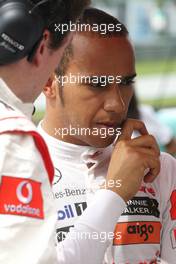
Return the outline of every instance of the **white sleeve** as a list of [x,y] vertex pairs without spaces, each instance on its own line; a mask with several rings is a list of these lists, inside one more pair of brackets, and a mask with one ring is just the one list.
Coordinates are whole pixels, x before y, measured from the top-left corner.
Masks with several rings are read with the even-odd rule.
[[171,264],[175,264],[176,262],[176,160],[168,154],[164,154],[164,159],[162,163],[162,169],[163,179],[161,187],[160,186],[163,196],[162,194],[163,199],[162,203],[164,203],[163,213],[162,218],[162,224],[161,245],[161,259],[167,263]]
[[[1,154],[0,165],[0,252],[0,263],[9,264],[49,264],[47,263],[56,264],[83,264],[102,263],[105,252],[111,241],[114,229],[117,221],[126,205],[122,198],[113,192],[106,190],[99,190],[95,195],[94,200],[84,212],[75,225],[75,227],[69,232],[69,236],[61,243],[57,247],[57,251],[54,245],[54,240],[55,224],[57,216],[51,189],[46,175],[43,174],[42,166],[42,160],[39,153],[36,148],[32,138],[30,136],[0,135],[0,150]],[[20,215],[14,215],[14,203],[17,208],[16,200],[13,202],[14,197],[9,199],[8,190],[5,190],[3,181],[8,175],[8,182],[13,187],[13,180],[20,182],[26,180],[36,182],[35,187],[41,184],[42,195],[45,217],[44,219],[37,219]],[[7,200],[12,202],[10,206],[12,214],[4,214],[1,210]],[[16,188],[13,188],[15,197],[16,195]],[[89,236],[87,240],[85,233]],[[39,199],[39,192],[37,196]]]
[[95,194],[94,201],[88,207],[76,223],[74,228],[71,229],[66,238],[63,242],[57,245],[58,261],[59,264],[67,264],[65,263],[73,264],[77,263],[78,264],[90,264],[94,263],[98,264],[102,264],[104,257],[105,252],[111,241],[113,237],[113,232],[116,224],[126,205],[122,198],[113,192],[108,190],[100,190]]
[[12,134],[2,134],[0,137],[0,151],[1,155],[0,160],[0,263],[5,264],[41,264],[56,263],[57,259],[56,252],[54,245],[54,238],[56,215],[51,188],[47,176],[41,156],[37,149],[31,136],[22,134],[18,135]]

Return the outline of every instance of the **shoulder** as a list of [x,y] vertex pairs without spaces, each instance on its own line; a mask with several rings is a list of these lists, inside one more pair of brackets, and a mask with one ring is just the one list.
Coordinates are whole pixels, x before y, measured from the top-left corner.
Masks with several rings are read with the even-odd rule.
[[161,153],[160,159],[161,163],[161,167],[160,172],[155,181],[156,184],[158,185],[160,192],[165,193],[169,195],[169,194],[172,190],[176,189],[176,159],[170,155],[166,153]]
[[14,166],[20,161],[25,161],[29,163],[34,162],[34,157],[37,157],[33,154],[36,152],[36,148],[34,140],[34,134],[37,133],[35,125],[26,117],[21,113],[17,111],[10,108],[4,104],[0,103],[0,154],[1,152],[0,166],[1,172],[3,168],[8,168]]
[[35,166],[41,162],[41,159],[32,136],[31,136],[27,134],[14,134],[12,133],[8,134],[5,133],[0,135],[0,150],[1,154],[0,163],[0,171],[15,171],[23,169],[23,170],[27,171],[27,169],[30,169]]
[[[165,173],[169,175],[171,175],[172,178],[175,173],[176,175],[176,159],[174,157],[167,153],[162,152],[160,157],[161,165],[161,172],[162,174]],[[176,177],[174,177],[175,179],[173,180],[176,180]]]
[[32,138],[32,133],[30,132],[34,131],[37,133],[36,127],[35,126],[32,122],[32,121],[27,118],[24,114],[17,110],[13,109],[10,107],[1,102],[0,105],[0,140],[2,144],[1,146],[3,147],[7,145],[11,146],[9,145],[12,143],[22,144],[27,142],[24,141],[29,141],[29,138]]

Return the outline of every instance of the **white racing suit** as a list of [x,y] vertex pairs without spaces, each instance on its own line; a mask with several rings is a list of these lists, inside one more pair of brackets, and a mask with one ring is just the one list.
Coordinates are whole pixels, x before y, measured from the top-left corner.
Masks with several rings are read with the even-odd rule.
[[[33,107],[31,104],[24,104],[14,95],[4,82],[0,78],[0,151],[1,155],[0,162],[0,264],[73,264],[78,263],[92,264],[95,260],[95,263],[101,263],[109,241],[107,238],[106,243],[101,243],[100,238],[93,240],[81,239],[81,233],[95,231],[98,233],[102,230],[108,233],[113,231],[117,217],[118,218],[125,207],[124,201],[118,196],[110,191],[103,190],[98,193],[95,200],[88,209],[84,213],[70,233],[71,237],[75,236],[75,239],[67,238],[64,242],[59,244],[56,251],[54,240],[55,227],[57,218],[56,212],[56,208],[51,189],[51,185],[54,174],[54,169],[45,143],[30,120]],[[96,217],[93,217],[93,212],[99,206]],[[112,219],[108,220],[108,214],[112,214]],[[103,199],[105,204],[100,206]],[[106,218],[106,224],[102,219]]]
[[[176,264],[176,160],[167,154],[161,154],[161,172],[153,183],[149,184],[142,183],[141,187],[135,197],[130,201],[117,222],[111,247],[108,250],[105,257],[105,262],[109,264],[146,264],[163,263]],[[48,135],[42,128],[40,123],[38,130],[46,140],[55,168],[55,175],[53,187],[53,192],[58,205],[57,210],[58,208],[57,237],[59,243],[66,237],[66,234],[75,223],[90,202],[94,197],[97,184],[101,182],[106,176],[113,145],[103,149],[98,149],[90,147],[79,146],[60,141]],[[102,234],[102,241],[105,239]],[[94,213],[95,216],[97,208]]]

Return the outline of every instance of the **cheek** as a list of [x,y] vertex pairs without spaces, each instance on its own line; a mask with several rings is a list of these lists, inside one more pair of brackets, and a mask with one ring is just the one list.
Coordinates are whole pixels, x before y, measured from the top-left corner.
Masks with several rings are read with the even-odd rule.
[[72,86],[74,87],[68,86],[70,87],[64,87],[64,95],[65,109],[67,113],[68,118],[72,124],[76,124],[76,123],[83,127],[91,127],[93,121],[101,108],[101,97],[96,95],[96,94],[85,87],[84,86],[78,87],[80,86]]
[[79,97],[76,97],[72,95],[72,96],[67,97],[67,100],[65,100],[65,107],[64,105],[65,111],[69,125],[71,125],[75,127],[79,126],[80,127],[87,127],[90,121],[90,114],[88,110],[88,108],[80,99],[79,101]]
[[124,102],[127,108],[128,108],[130,102],[133,95],[134,91],[133,87],[128,87],[130,88],[125,88],[122,95],[123,99]]

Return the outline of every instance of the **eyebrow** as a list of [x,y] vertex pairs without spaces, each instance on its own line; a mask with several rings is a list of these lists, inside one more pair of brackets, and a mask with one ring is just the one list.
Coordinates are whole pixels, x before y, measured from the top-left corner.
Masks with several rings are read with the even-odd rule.
[[[88,76],[88,74],[86,77],[89,77],[89,81],[87,81],[85,77],[84,82],[83,80],[82,84],[89,84],[93,83],[92,81],[95,77],[97,78],[99,83],[100,83],[100,78],[103,76],[105,81],[108,83],[108,76],[104,75],[100,75],[101,76],[96,75],[92,75]],[[120,84],[124,84],[129,82],[133,80],[137,75],[135,72],[134,74],[126,76],[121,76],[121,80]]]

